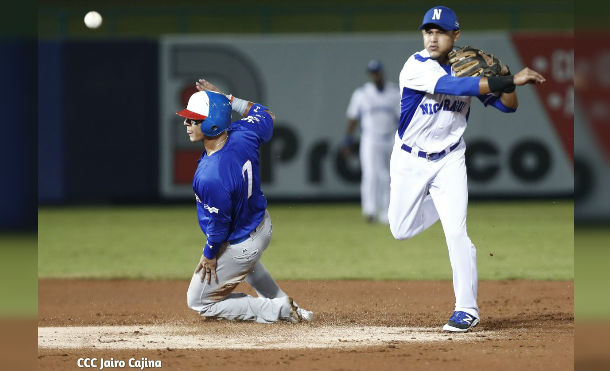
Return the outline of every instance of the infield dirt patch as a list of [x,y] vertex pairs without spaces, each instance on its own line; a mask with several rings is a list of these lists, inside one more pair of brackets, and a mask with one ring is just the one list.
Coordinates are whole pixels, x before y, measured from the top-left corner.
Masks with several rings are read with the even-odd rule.
[[[127,361],[131,358],[162,361],[162,370],[516,370],[573,370],[573,282],[521,281],[484,281],[479,284],[479,303],[481,311],[481,324],[468,334],[445,334],[439,330],[453,310],[453,294],[451,281],[280,281],[280,286],[302,306],[315,312],[317,316],[315,323],[293,325],[286,323],[268,325],[205,320],[186,307],[186,291],[189,281],[57,280],[39,280],[39,367],[43,370],[76,370],[78,358],[91,357]],[[254,294],[245,283],[236,290]]]

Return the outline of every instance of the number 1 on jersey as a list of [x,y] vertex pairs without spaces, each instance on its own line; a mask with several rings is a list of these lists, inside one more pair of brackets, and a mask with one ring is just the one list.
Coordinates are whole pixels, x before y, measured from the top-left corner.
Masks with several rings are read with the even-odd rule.
[[250,160],[247,160],[242,167],[242,177],[243,177],[245,181],[247,176],[248,188],[248,196],[246,197],[250,198],[252,194],[252,164]]

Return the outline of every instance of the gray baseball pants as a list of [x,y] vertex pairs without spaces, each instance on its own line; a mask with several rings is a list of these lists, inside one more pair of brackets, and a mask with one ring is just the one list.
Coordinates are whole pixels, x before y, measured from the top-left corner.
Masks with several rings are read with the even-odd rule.
[[[271,323],[290,317],[291,307],[284,292],[280,288],[260,261],[263,252],[269,245],[272,235],[272,223],[268,212],[266,211],[263,220],[245,241],[232,245],[227,242],[223,246],[217,256],[217,271],[218,283],[212,278],[209,284],[201,281],[201,271],[193,274],[187,293],[187,303],[190,308],[198,312],[204,317],[233,320],[255,321],[261,323]],[[256,290],[258,297],[254,297],[241,293],[232,293],[236,286],[244,280]]]

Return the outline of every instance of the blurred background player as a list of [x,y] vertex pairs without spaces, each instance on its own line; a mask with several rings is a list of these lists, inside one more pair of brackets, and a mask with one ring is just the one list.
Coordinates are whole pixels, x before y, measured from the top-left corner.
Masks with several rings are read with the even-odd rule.
[[510,75],[507,67],[504,76],[490,77],[454,77],[447,56],[460,36],[460,28],[456,14],[448,7],[438,6],[426,11],[420,28],[425,49],[410,55],[399,76],[400,87],[402,92],[400,124],[391,157],[391,193],[389,215],[390,229],[395,239],[409,239],[429,228],[440,218],[446,238],[453,275],[455,299],[455,310],[443,330],[454,332],[465,332],[479,323],[479,309],[477,303],[477,287],[478,283],[476,250],[467,233],[466,220],[468,197],[465,151],[466,146],[462,136],[466,128],[470,112],[471,99],[476,96],[486,106],[490,105],[505,113],[514,112],[518,105],[515,86],[531,83],[541,84],[546,80],[538,73],[526,67],[515,75]]
[[[249,320],[261,323],[271,323],[282,319],[293,323],[313,320],[313,313],[300,308],[280,288],[260,261],[262,254],[271,241],[272,231],[271,219],[267,210],[267,201],[260,188],[259,169],[259,145],[270,140],[273,133],[274,115],[264,106],[222,94],[213,84],[203,79],[196,83],[198,91],[190,97],[187,108],[176,113],[185,118],[184,125],[191,142],[202,142],[204,148],[193,181],[199,224],[207,239],[202,255],[193,275],[187,293],[187,306],[206,317],[234,320]],[[236,286],[244,280],[256,290],[258,297],[232,293]],[[231,109],[242,115],[243,119],[231,123]]]
[[388,223],[388,211],[390,192],[390,178],[389,167],[392,148],[400,114],[400,93],[395,83],[386,82],[381,62],[375,59],[368,62],[367,69],[370,81],[356,89],[353,93],[347,109],[347,123],[345,143],[342,151],[344,156],[348,157],[353,148],[355,131],[359,122],[361,127],[359,153],[362,174],[361,185],[361,197],[362,213],[368,222],[375,222]]

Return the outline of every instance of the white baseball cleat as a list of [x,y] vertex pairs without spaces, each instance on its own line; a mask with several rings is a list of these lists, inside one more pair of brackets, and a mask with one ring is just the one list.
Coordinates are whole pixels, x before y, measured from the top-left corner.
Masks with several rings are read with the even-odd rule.
[[299,307],[298,306],[291,297],[286,297],[289,304],[291,308],[290,316],[287,320],[292,323],[307,322],[312,322],[314,318],[314,313]]
[[302,321],[307,322],[311,322],[313,321],[315,316],[314,313],[314,312],[306,310],[302,308],[297,308],[297,313],[301,320]]

